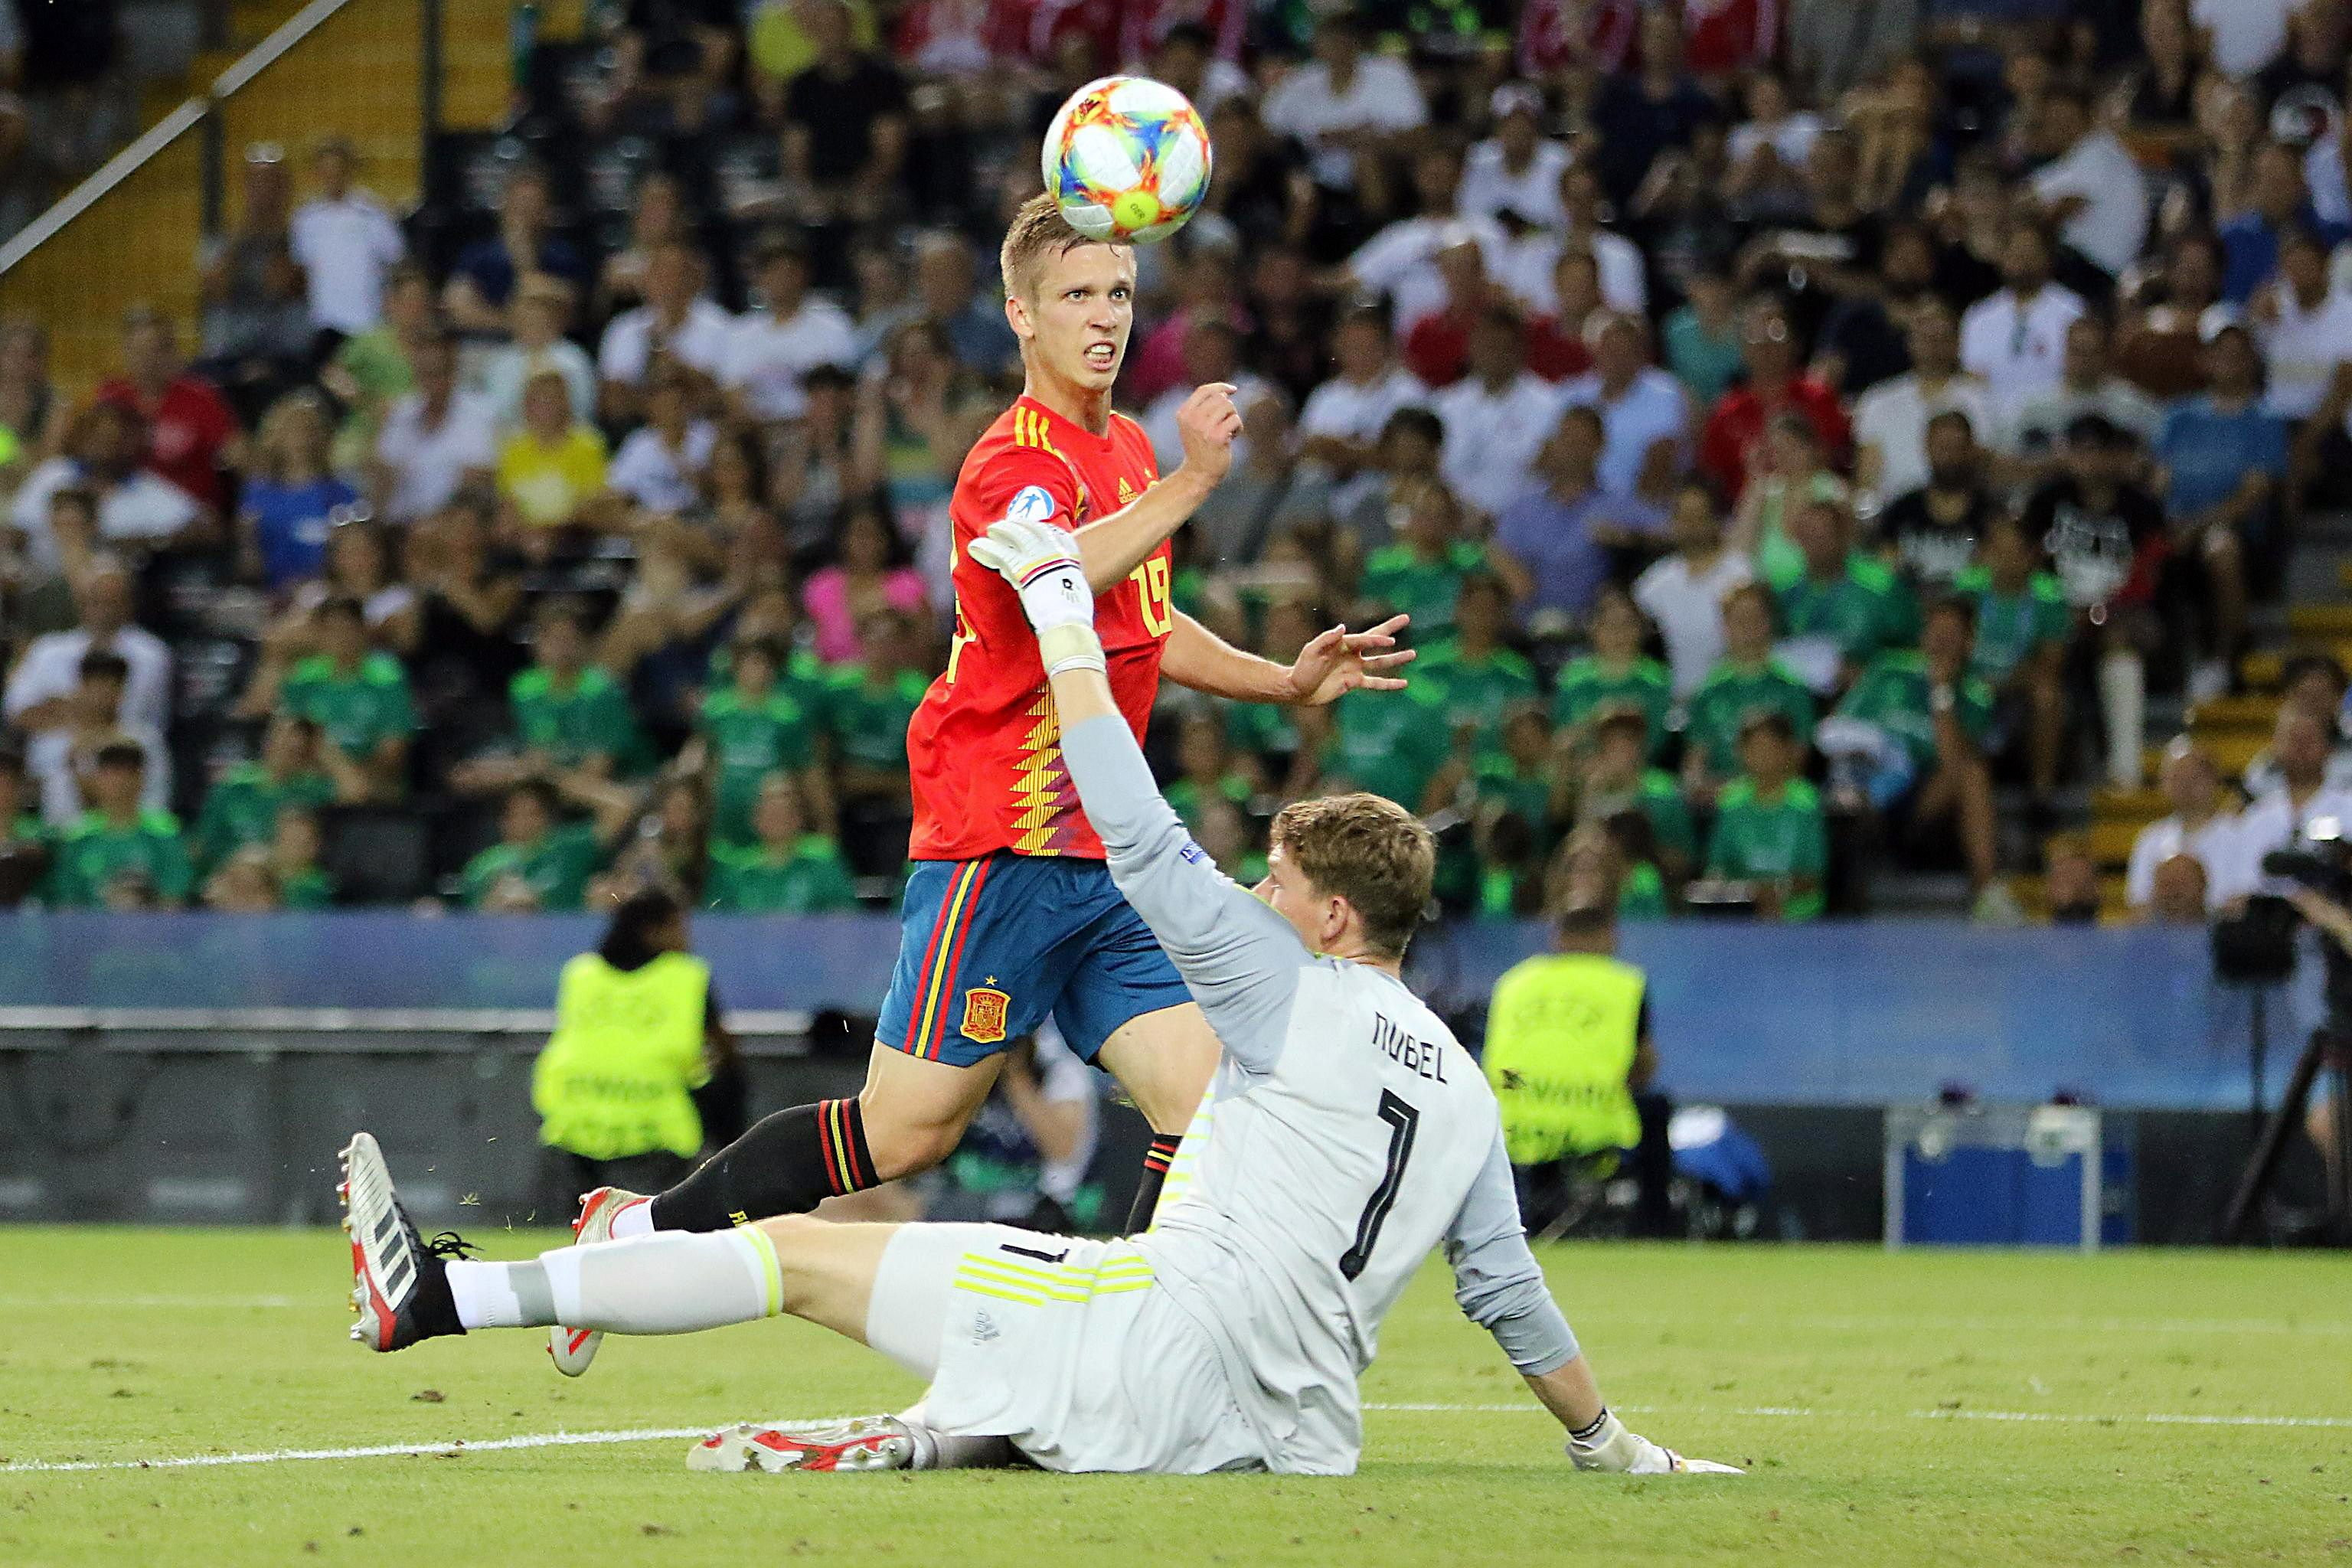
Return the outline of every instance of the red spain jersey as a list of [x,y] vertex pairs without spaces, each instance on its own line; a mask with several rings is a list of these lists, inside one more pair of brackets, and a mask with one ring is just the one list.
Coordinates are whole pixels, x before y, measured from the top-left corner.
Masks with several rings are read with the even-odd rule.
[[[970,542],[1014,510],[1071,530],[1116,511],[1141,494],[1158,477],[1150,443],[1138,424],[1115,413],[1099,437],[1024,395],[979,438],[962,465],[951,500],[955,629],[947,668],[929,689],[910,722],[908,737],[914,821],[909,854],[915,859],[966,860],[1004,850],[1028,855],[1101,858],[1105,851],[1084,815],[1060,752],[1058,724],[1034,633],[1010,584],[969,557]],[[1155,699],[1163,648],[1172,625],[1170,546],[1165,542],[1128,577],[1097,600],[1096,619],[1115,700],[1140,742]]]

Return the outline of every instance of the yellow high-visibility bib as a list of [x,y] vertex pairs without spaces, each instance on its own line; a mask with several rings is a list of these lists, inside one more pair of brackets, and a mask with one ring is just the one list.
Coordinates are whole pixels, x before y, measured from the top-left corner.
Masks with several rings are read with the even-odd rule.
[[1638,1144],[1641,1127],[1627,1078],[1636,1054],[1645,978],[1637,967],[1598,954],[1549,954],[1528,959],[1503,974],[1491,997],[1483,1066],[1497,1100],[1509,1159],[1516,1165],[1536,1164]]
[[619,1159],[663,1150],[691,1159],[700,1149],[703,1129],[689,1092],[708,1079],[704,1050],[709,966],[687,953],[662,953],[635,971],[619,971],[592,952],[568,961],[559,982],[556,1029],[533,1067],[532,1101],[541,1118],[541,1142],[593,1159]]

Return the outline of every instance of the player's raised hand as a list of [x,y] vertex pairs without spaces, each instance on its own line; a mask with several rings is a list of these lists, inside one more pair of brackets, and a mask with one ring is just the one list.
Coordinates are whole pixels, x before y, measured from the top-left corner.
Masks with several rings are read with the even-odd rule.
[[1236,389],[1232,384],[1212,383],[1198,386],[1179,410],[1176,421],[1184,454],[1183,471],[1194,474],[1211,486],[1220,481],[1231,468],[1234,441],[1243,433],[1244,420],[1233,399]]
[[1396,648],[1396,634],[1409,625],[1409,617],[1401,614],[1364,632],[1352,634],[1338,625],[1322,633],[1303,647],[1289,670],[1290,702],[1312,707],[1329,703],[1352,689],[1397,690],[1406,688],[1407,680],[1392,673],[1417,658],[1416,650]]

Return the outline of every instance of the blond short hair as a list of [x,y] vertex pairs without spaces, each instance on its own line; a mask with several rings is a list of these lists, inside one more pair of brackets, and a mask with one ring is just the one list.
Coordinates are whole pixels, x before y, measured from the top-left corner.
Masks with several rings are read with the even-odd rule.
[[1024,201],[1009,225],[1000,253],[1001,276],[1009,295],[1034,301],[1040,281],[1039,273],[1045,259],[1086,245],[1113,243],[1091,238],[1069,225],[1051,194],[1042,193]]
[[1401,805],[1377,795],[1355,793],[1295,802],[1283,807],[1271,825],[1270,838],[1318,892],[1346,899],[1363,921],[1365,942],[1388,957],[1401,957],[1422,919],[1431,895],[1434,866],[1434,839],[1428,828]]

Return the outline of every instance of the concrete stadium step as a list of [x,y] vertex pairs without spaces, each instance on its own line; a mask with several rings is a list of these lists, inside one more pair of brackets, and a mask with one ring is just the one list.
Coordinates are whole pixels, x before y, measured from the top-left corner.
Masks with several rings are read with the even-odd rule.
[[[2039,875],[2018,875],[2006,879],[2011,894],[2032,921],[2045,921],[2050,918],[2051,907],[2046,878]],[[2125,879],[2120,873],[2103,872],[2100,878],[2100,924],[2121,923],[2130,919],[2131,910],[2125,896]]]
[[2189,717],[2191,732],[2201,735],[2209,731],[2257,730],[2266,733],[2274,722],[2280,700],[2266,693],[2251,693],[2213,698],[2196,705]]

